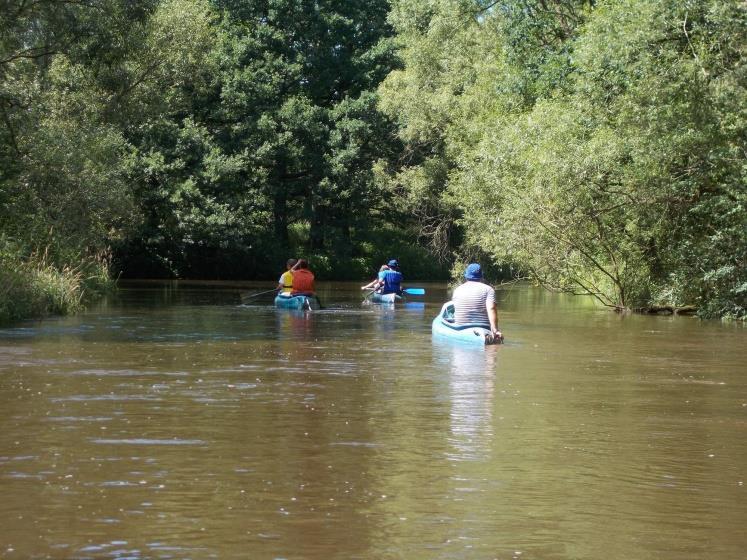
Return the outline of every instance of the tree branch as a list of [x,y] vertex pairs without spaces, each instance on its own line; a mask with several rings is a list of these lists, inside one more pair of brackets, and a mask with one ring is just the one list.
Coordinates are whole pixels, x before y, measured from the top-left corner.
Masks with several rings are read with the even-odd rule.
[[2,110],[3,120],[8,130],[10,136],[11,144],[13,148],[17,155],[21,155],[21,153],[17,143],[15,131],[11,122],[5,106],[2,106]]
[[21,58],[32,59],[40,58],[49,55],[58,54],[58,51],[50,45],[46,45],[43,47],[35,47],[29,48],[14,54],[4,59],[0,60],[0,65],[6,64]]
[[688,13],[686,12],[682,27],[685,36],[694,58],[696,62],[700,68],[705,78],[708,78],[708,73],[702,65],[700,60],[693,46],[688,33],[687,28],[687,23]]

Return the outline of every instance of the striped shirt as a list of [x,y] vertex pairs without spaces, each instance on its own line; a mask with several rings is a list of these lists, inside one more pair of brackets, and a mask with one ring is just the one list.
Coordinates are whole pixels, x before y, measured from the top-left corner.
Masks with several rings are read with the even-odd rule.
[[481,282],[473,281],[468,281],[455,288],[452,299],[455,309],[455,324],[470,324],[475,323],[479,324],[490,325],[487,308],[495,305],[495,290],[490,286]]

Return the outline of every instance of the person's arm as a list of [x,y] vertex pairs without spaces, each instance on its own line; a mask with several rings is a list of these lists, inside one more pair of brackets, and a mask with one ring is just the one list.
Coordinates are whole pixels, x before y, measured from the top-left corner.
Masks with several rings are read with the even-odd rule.
[[375,290],[380,284],[381,282],[381,272],[378,272],[375,278],[370,282],[364,286],[361,287],[362,290],[371,289]]
[[488,317],[491,329],[494,333],[498,331],[497,326],[497,308],[496,304],[492,304],[487,306]]
[[487,312],[491,330],[493,335],[498,338],[502,339],[503,337],[501,331],[497,328],[498,317],[497,308],[497,304],[495,301],[495,297],[494,295],[486,300],[486,304]]

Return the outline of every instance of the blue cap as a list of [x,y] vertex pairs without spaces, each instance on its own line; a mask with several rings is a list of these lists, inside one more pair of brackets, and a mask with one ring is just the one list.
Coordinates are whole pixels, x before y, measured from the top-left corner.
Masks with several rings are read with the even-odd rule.
[[464,276],[468,280],[478,280],[482,279],[482,272],[480,264],[476,263],[472,263],[467,266]]
[[393,259],[388,262],[388,266],[390,267],[394,267],[395,268],[399,266],[399,264],[397,260],[395,259]]

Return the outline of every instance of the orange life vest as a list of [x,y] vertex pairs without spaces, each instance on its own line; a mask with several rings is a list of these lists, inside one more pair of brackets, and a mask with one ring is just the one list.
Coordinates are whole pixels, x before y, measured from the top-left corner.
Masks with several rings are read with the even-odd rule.
[[315,293],[314,280],[314,275],[309,269],[297,269],[293,271],[293,279],[292,294],[301,293]]

